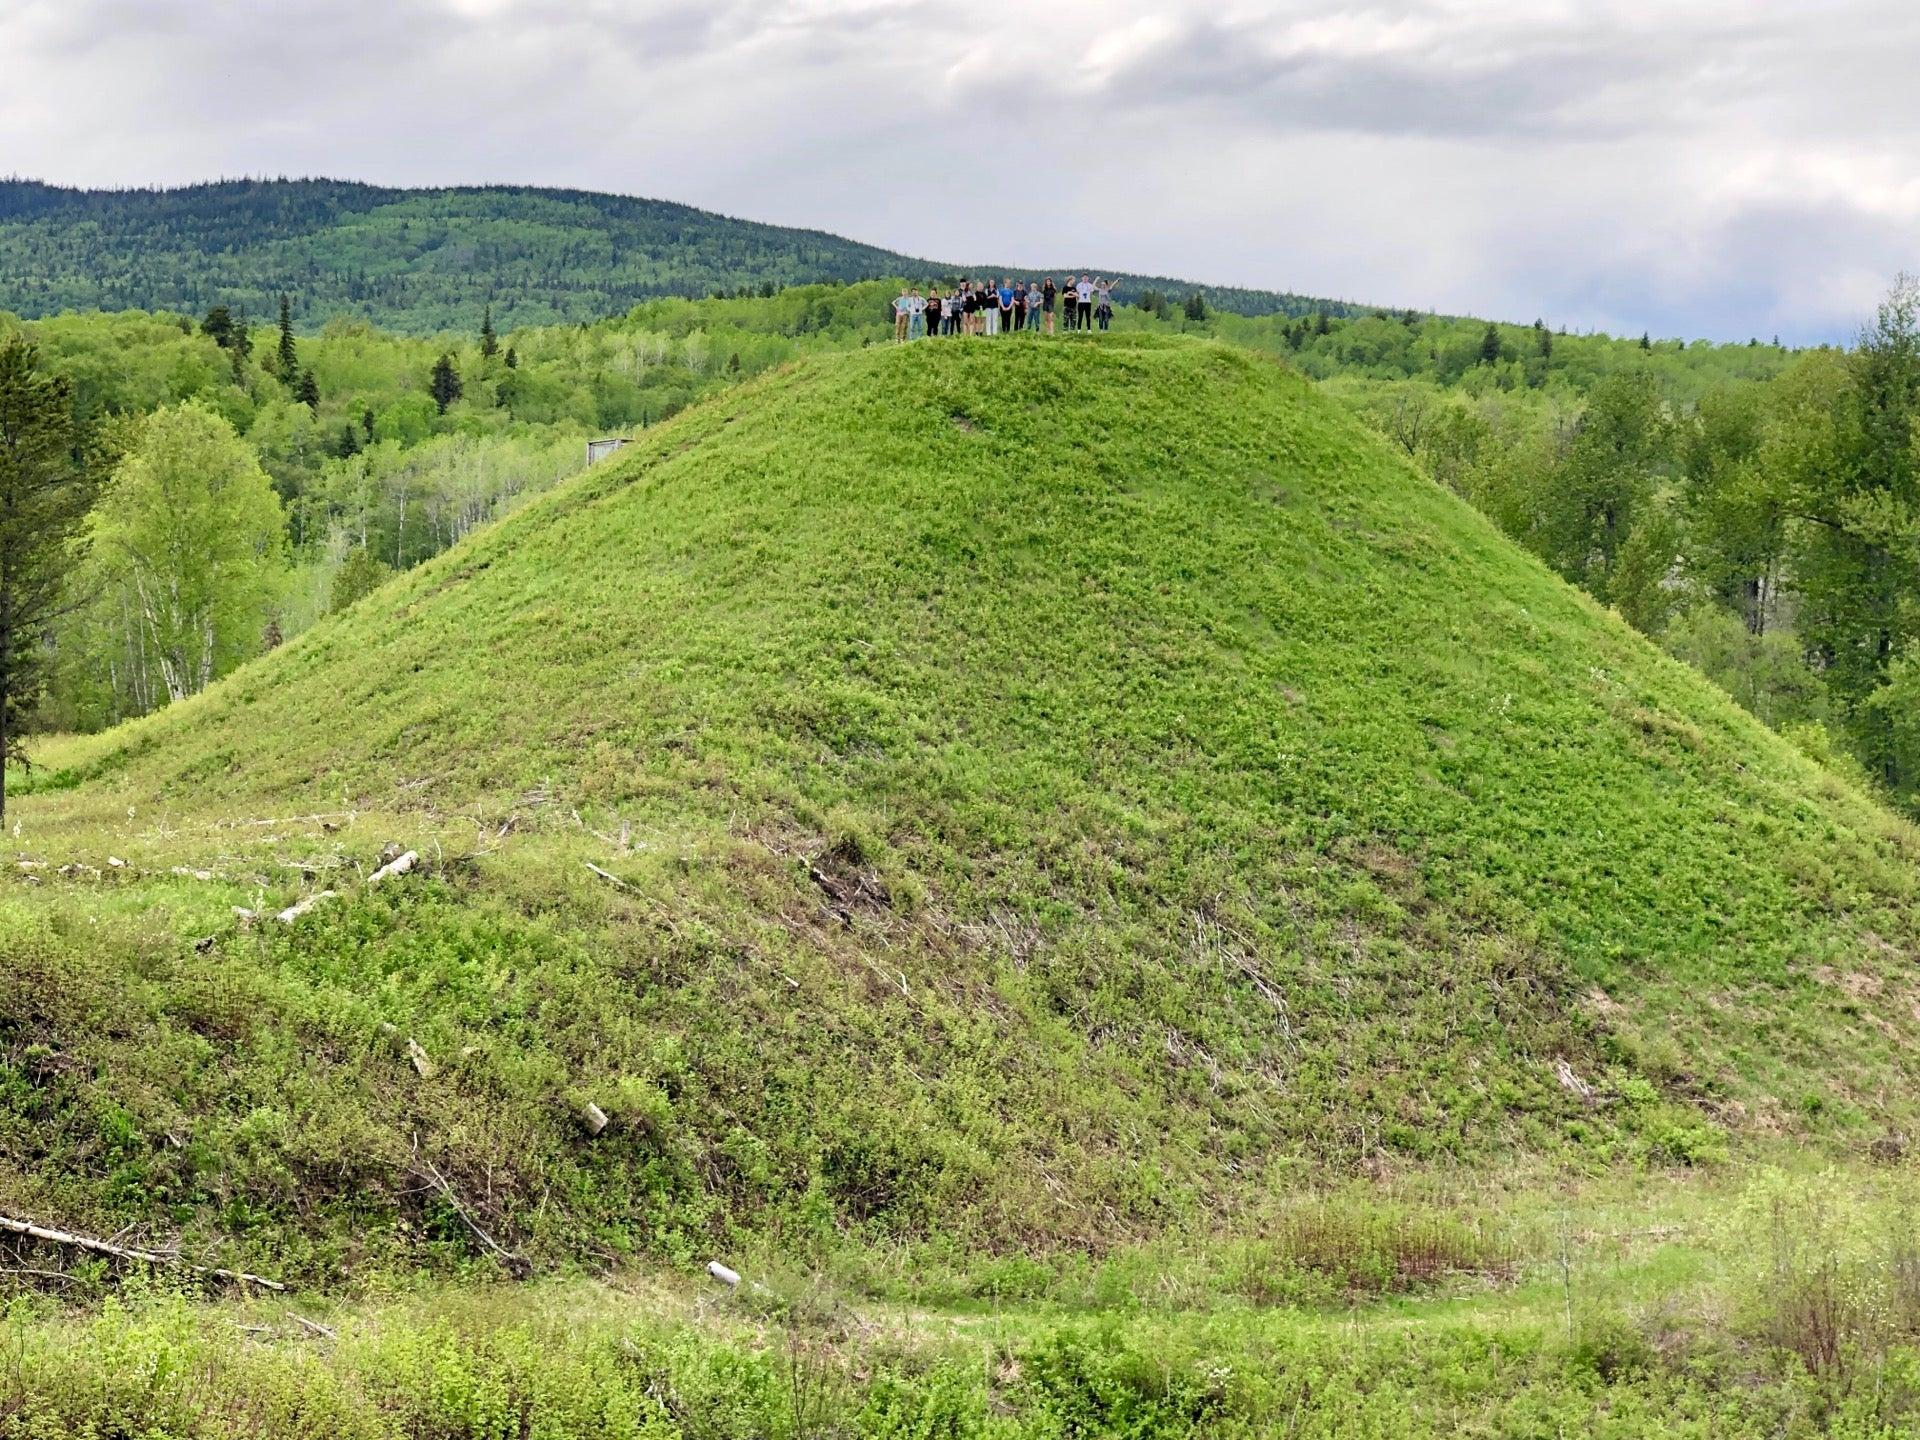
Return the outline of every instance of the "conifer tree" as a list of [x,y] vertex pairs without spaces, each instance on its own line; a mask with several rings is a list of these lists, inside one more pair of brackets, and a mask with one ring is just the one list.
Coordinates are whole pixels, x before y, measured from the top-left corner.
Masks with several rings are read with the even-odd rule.
[[1499,363],[1503,353],[1502,340],[1497,326],[1490,323],[1486,328],[1481,342],[1479,359],[1482,365],[1494,365]]
[[512,370],[517,369],[519,363],[516,349],[509,345],[504,358],[504,362],[507,369]]
[[0,821],[5,811],[4,762],[25,762],[16,727],[44,691],[48,678],[48,653],[41,641],[47,627],[69,607],[66,577],[73,569],[97,486],[94,476],[78,461],[71,389],[66,380],[41,373],[36,348],[17,338],[0,345]]
[[443,353],[435,363],[430,380],[430,392],[440,414],[444,415],[450,406],[463,396],[463,385],[450,353]]
[[499,347],[491,316],[491,308],[490,304],[485,308],[480,336],[480,348],[483,358],[490,359],[496,355]]
[[232,349],[243,361],[250,356],[254,347],[251,332],[250,318],[244,304],[235,312],[232,334]]
[[301,372],[295,391],[295,398],[308,406],[310,410],[317,411],[320,400],[320,392],[314,372],[309,368]]
[[375,439],[376,425],[376,418],[373,409],[369,406],[364,409],[361,419],[361,426],[367,443],[371,443]]
[[298,359],[291,318],[290,297],[283,292],[279,301],[279,337],[276,359],[277,375],[284,384],[293,385],[298,377]]
[[201,333],[213,339],[221,349],[230,349],[234,343],[234,320],[230,308],[225,305],[215,305],[209,309],[200,326]]
[[1644,351],[1650,351],[1652,347],[1650,337],[1650,332],[1643,332],[1643,336],[1640,338],[1639,347]]

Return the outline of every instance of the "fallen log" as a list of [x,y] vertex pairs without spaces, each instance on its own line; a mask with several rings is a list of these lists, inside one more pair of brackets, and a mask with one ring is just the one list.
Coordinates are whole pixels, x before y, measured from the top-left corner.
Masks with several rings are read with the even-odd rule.
[[309,913],[322,903],[335,897],[336,893],[331,889],[318,892],[279,912],[275,918],[282,923],[291,924]]
[[367,882],[369,887],[374,886],[391,877],[405,874],[412,870],[418,862],[418,856],[415,851],[409,850],[385,864],[371,875]]
[[213,1267],[195,1266],[182,1261],[176,1256],[124,1246],[90,1237],[41,1226],[28,1221],[0,1215],[0,1229],[39,1241],[161,1267],[182,1267],[195,1274],[234,1283],[256,1285],[277,1292],[284,1292],[287,1288],[284,1284],[256,1275]]

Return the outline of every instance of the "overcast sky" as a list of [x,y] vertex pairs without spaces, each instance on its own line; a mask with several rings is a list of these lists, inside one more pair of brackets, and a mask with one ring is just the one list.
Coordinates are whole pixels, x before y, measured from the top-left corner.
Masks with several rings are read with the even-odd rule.
[[1911,0],[1422,0],[1374,4],[1165,0],[57,0],[0,0],[0,168],[69,185],[179,183],[232,175],[317,174],[399,184],[530,182],[665,197],[751,218],[816,227],[930,258],[1097,265],[1509,319],[1691,337],[1846,338],[1900,269],[1920,267],[1920,7]]

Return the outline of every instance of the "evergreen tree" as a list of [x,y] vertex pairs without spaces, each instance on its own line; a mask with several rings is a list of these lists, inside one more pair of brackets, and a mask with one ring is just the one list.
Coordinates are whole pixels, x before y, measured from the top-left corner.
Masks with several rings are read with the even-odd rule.
[[363,546],[351,551],[334,577],[329,596],[329,610],[335,612],[343,610],[378,587],[394,574],[393,569]]
[[516,349],[510,345],[506,351],[504,363],[507,369],[514,370],[518,368],[519,362]]
[[1486,328],[1480,345],[1479,358],[1481,364],[1490,366],[1499,363],[1503,353],[1502,340],[1497,326],[1490,323]]
[[344,459],[359,453],[363,448],[359,431],[350,421],[342,426],[341,434],[335,448],[335,452],[338,457]]
[[373,409],[369,406],[364,409],[361,419],[361,426],[367,443],[372,443],[375,437],[376,427],[376,418]]
[[295,392],[295,398],[316,412],[320,402],[320,392],[314,372],[310,369],[302,370]]
[[90,471],[78,461],[71,388],[64,379],[41,373],[36,348],[17,338],[0,345],[0,821],[5,815],[4,762],[27,763],[18,736],[19,724],[47,687],[50,655],[42,640],[51,623],[70,608],[65,580],[75,566],[96,488]]
[[1204,296],[1198,291],[1189,293],[1184,306],[1184,313],[1187,320],[1196,322],[1205,320],[1209,314]]
[[440,414],[444,415],[450,406],[462,397],[463,385],[450,353],[443,353],[433,367],[429,389]]
[[230,349],[234,344],[235,324],[230,308],[225,305],[215,305],[209,309],[200,326],[201,333],[213,339],[221,349]]
[[232,377],[234,385],[244,385],[246,370],[253,348],[249,321],[245,308],[241,307],[231,325],[229,351]]
[[490,304],[485,308],[480,335],[480,350],[484,359],[491,359],[496,355],[499,347],[491,316],[491,308]]
[[1639,347],[1642,351],[1650,351],[1652,347],[1650,336],[1650,332],[1643,332],[1643,336],[1640,338]]
[[276,374],[284,384],[292,385],[296,381],[298,373],[298,362],[296,344],[292,329],[290,297],[284,293],[279,298],[279,336],[276,360]]
[[1329,316],[1323,311],[1317,311],[1314,317],[1314,335],[1323,337],[1329,335],[1332,327]]

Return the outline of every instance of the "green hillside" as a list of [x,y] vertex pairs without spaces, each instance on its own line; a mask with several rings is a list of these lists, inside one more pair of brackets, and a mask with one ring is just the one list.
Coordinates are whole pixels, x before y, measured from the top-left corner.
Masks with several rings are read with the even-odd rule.
[[[808,359],[702,404],[191,701],[48,756],[22,796],[0,926],[0,1213],[54,1215],[79,1228],[153,1227],[315,1281],[402,1262],[484,1261],[489,1249],[427,1176],[441,1175],[498,1244],[534,1261],[643,1252],[684,1261],[723,1241],[819,1255],[851,1241],[996,1252],[1102,1248],[1165,1234],[1255,1234],[1302,1187],[1477,1163],[1686,1166],[1780,1133],[1852,1145],[1912,1123],[1917,837],[1531,560],[1286,369],[1220,344],[1119,335],[1094,342],[923,345]],[[366,885],[387,841],[421,852],[414,874]],[[325,889],[339,893],[287,925],[270,914]]]
[[[281,293],[291,294],[302,326],[316,326],[336,315],[357,315],[410,334],[476,330],[488,303],[501,326],[590,321],[619,313],[648,298],[904,275],[919,279],[961,271],[1005,273],[1008,265],[917,259],[821,232],[755,223],[664,201],[559,189],[504,186],[398,189],[332,180],[238,180],[169,189],[86,191],[0,178],[0,310],[31,318],[87,308],[203,312],[221,303],[270,317]],[[1213,305],[1250,314],[1347,313],[1347,305],[1232,287],[1205,287]],[[1122,292],[1192,290],[1193,283],[1126,274]],[[1051,262],[1087,267],[1094,257],[1062,256]]]

